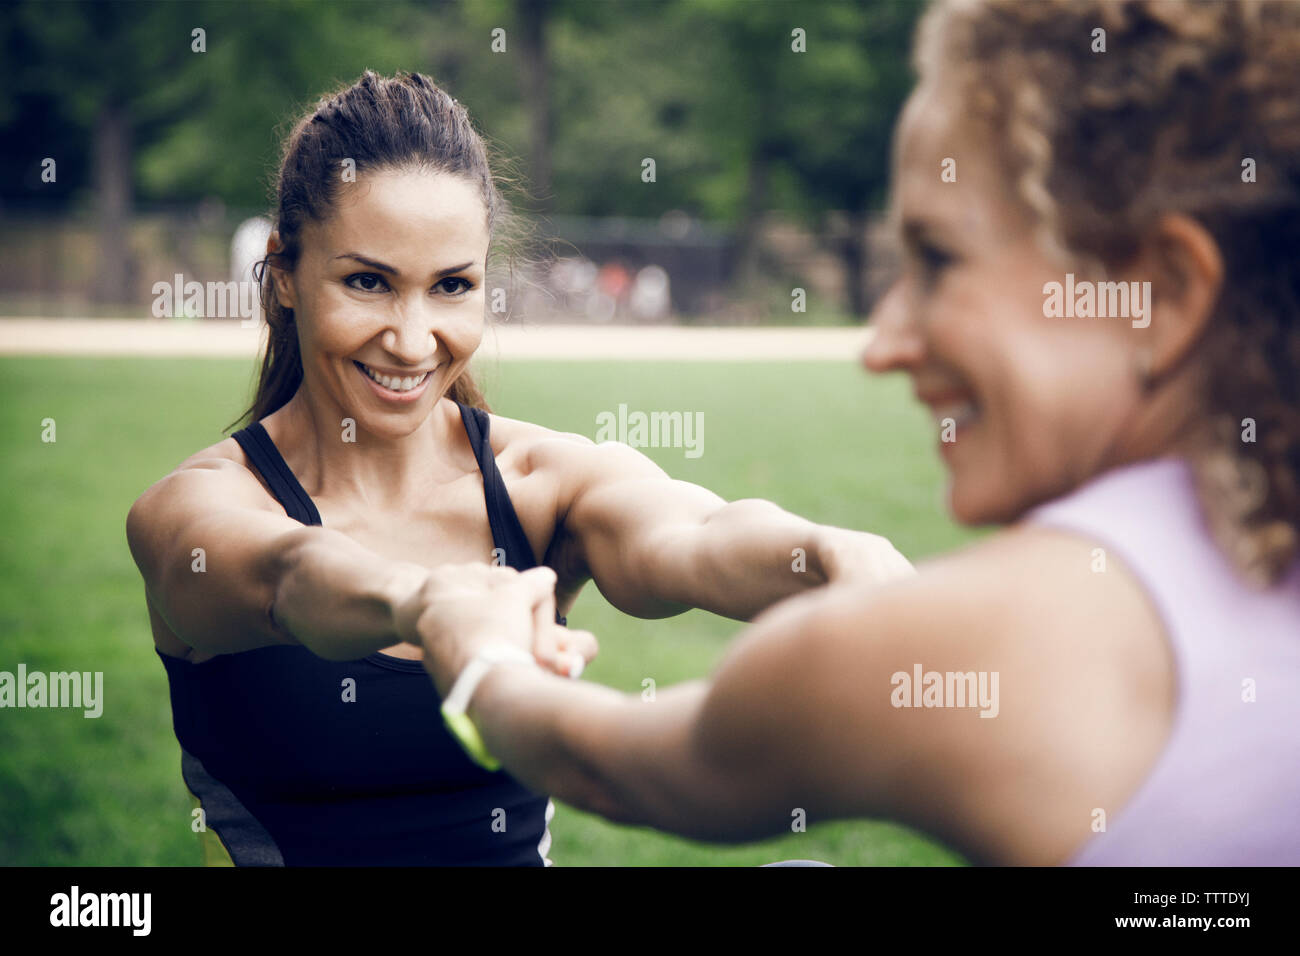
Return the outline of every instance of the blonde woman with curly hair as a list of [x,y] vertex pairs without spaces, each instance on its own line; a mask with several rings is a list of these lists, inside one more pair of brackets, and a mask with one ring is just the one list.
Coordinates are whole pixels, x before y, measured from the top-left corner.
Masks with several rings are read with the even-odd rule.
[[790,599],[756,619],[710,679],[661,690],[655,702],[558,679],[499,648],[546,639],[549,604],[533,573],[485,588],[493,603],[448,602],[410,628],[436,686],[465,709],[483,751],[530,785],[613,819],[725,842],[785,833],[800,808],[810,822],[858,816],[899,820],[943,839],[977,862],[1020,864],[1300,864],[1300,68],[1300,6],[1291,3],[1041,2],[941,2],[926,14],[915,51],[920,80],[897,126],[893,202],[906,268],[879,306],[864,363],[873,373],[903,371],[935,419],[953,516],[965,524],[1003,526],[978,544],[923,564],[917,577],[872,588],[844,584]]

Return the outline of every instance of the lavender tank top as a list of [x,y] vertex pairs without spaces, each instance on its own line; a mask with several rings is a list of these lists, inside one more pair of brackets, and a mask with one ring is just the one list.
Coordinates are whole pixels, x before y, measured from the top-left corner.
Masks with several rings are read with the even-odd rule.
[[1119,558],[1134,574],[1160,616],[1176,667],[1177,698],[1170,736],[1143,783],[1117,814],[1108,808],[1107,830],[1089,837],[1070,865],[1300,865],[1300,561],[1275,587],[1260,593],[1241,583],[1213,541],[1198,509],[1190,467],[1183,460],[1161,459],[1115,469],[1028,514],[1028,523],[1074,532],[1104,548],[1108,559]]

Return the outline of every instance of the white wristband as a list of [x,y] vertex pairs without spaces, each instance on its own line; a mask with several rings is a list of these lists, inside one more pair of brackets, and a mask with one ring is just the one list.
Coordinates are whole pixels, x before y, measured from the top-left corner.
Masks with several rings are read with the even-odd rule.
[[514,645],[503,643],[487,645],[480,649],[465,667],[457,678],[443,705],[444,710],[452,714],[464,714],[467,710],[473,695],[482,679],[496,664],[511,661],[536,665],[536,661],[531,654]]

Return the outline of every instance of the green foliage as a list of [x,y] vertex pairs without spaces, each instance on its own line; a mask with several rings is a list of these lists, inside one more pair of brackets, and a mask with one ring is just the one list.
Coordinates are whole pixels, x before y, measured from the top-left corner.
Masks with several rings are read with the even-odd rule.
[[[89,188],[94,123],[106,104],[122,104],[128,111],[135,145],[137,194],[144,202],[219,198],[238,210],[264,209],[283,133],[317,97],[371,68],[388,74],[400,68],[426,71],[468,105],[480,128],[509,156],[529,155],[529,123],[522,102],[518,6],[509,0],[431,3],[417,0],[247,0],[46,2],[19,0],[1,9],[0,136],[25,143],[23,151],[6,158],[0,198],[65,196]],[[743,216],[749,171],[759,161],[773,168],[768,207],[815,219],[830,208],[860,210],[879,201],[887,174],[889,130],[909,81],[905,60],[920,4],[909,0],[790,2],[786,0],[663,0],[621,4],[568,0],[546,4],[553,181],[551,208],[570,214],[655,217],[673,208],[732,224]],[[41,191],[34,172],[42,156],[55,155],[72,188]],[[655,158],[658,179],[652,189],[640,180],[641,160]],[[507,52],[491,51],[491,30],[506,29]],[[206,30],[206,53],[192,52],[191,30]],[[806,31],[807,53],[791,50],[791,30]]]
[[296,119],[323,95],[354,82],[367,67],[386,74],[401,69],[419,69],[424,61],[432,14],[426,5],[390,0],[319,3],[283,0],[257,4],[206,2],[191,17],[207,29],[207,53],[190,55],[184,67],[167,83],[179,102],[187,104],[165,130],[140,151],[140,180],[144,195],[163,197],[216,195],[238,209],[270,206],[281,141]]

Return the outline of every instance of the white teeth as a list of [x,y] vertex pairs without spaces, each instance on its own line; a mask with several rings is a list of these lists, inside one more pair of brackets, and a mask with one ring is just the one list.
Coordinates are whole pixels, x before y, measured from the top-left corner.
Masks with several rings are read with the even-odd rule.
[[370,378],[388,389],[399,392],[411,390],[424,382],[430,373],[426,372],[417,377],[397,377],[385,375],[377,372],[362,364],[362,368]]

